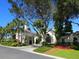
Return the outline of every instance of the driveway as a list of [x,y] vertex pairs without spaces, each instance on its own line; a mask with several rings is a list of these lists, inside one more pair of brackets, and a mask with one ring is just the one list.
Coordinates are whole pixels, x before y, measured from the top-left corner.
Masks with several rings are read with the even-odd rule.
[[45,56],[39,55],[33,53],[21,51],[16,49],[4,47],[0,46],[0,59],[56,59],[54,58],[50,58]]
[[33,50],[39,47],[34,47],[31,45],[27,46],[25,46],[19,47],[10,47],[8,48],[12,48],[20,50],[29,52],[33,53],[34,51]]

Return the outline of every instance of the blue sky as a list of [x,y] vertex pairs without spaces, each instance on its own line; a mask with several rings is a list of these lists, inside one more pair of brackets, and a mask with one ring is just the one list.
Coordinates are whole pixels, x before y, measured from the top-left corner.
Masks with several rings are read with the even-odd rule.
[[14,17],[13,16],[9,11],[10,5],[7,0],[1,0],[0,3],[0,26],[6,26],[7,24],[7,23],[11,22]]
[[[3,27],[5,26],[14,19],[13,15],[9,12],[9,8],[11,7],[7,0],[1,0],[0,3],[0,26],[4,26]],[[74,24],[72,25],[74,25],[73,28],[74,32],[77,31],[79,31],[79,26],[78,26]],[[74,19],[75,22],[79,23],[79,19]],[[50,26],[51,28],[51,25]]]

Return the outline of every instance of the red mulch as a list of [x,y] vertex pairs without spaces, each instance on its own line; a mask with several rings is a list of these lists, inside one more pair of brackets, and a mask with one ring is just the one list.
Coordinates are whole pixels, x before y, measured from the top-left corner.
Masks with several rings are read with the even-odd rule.
[[60,46],[56,46],[56,48],[65,49],[71,49],[70,46],[66,46],[58,45]]

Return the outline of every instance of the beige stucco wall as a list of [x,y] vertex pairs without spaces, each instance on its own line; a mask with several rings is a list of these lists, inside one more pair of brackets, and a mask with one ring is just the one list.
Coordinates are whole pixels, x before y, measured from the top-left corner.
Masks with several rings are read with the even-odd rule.
[[55,35],[55,33],[50,31],[46,34],[49,34],[51,38],[51,44],[55,44],[57,41]]

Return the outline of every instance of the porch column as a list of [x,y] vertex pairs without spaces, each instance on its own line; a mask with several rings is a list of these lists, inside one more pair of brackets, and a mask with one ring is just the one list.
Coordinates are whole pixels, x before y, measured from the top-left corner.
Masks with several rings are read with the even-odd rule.
[[38,39],[37,35],[35,38],[34,36],[34,45],[36,45],[36,40]]

